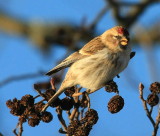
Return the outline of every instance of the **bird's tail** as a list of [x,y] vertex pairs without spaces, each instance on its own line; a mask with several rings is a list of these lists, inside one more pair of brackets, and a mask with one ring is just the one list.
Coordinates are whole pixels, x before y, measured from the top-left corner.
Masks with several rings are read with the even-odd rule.
[[50,99],[48,102],[49,103],[46,103],[42,110],[43,113],[51,104],[53,102],[57,99],[56,98],[64,92],[64,88],[61,89],[61,87]]
[[62,69],[64,68],[62,67],[60,67],[59,65],[57,66],[49,71],[49,72],[46,73],[46,75],[50,76],[55,73],[61,70]]

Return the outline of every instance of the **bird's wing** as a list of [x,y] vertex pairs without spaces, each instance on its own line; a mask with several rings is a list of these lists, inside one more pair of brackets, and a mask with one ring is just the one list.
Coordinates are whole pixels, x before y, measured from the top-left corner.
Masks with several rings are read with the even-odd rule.
[[85,55],[80,54],[78,51],[72,54],[68,57],[55,67],[45,74],[48,75],[50,75],[48,76],[52,75],[52,74],[57,72],[67,67],[69,67],[75,62],[78,60],[83,58],[87,56]]
[[98,51],[103,49],[107,47],[103,44],[100,36],[99,36],[95,38],[86,44],[79,52],[80,53],[84,55],[92,55],[98,52]]
[[75,62],[79,60],[87,57],[91,55],[93,55],[99,51],[100,50],[104,49],[106,46],[102,43],[101,38],[100,36],[99,36],[95,38],[89,42],[80,50],[72,54],[68,57],[55,67],[52,69],[47,73],[46,74],[46,75],[50,75],[49,76],[67,67],[69,67]]

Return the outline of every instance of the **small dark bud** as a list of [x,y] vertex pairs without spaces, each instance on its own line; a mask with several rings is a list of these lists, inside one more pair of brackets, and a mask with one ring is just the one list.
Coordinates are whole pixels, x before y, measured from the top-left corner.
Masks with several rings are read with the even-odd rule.
[[142,92],[144,88],[144,86],[141,82],[139,85],[139,90]]
[[124,104],[124,100],[121,96],[117,95],[113,97],[112,97],[108,103],[108,111],[110,111],[112,113],[117,113],[118,112],[123,108]]
[[159,97],[155,94],[151,93],[153,94],[148,95],[147,99],[147,103],[151,106],[154,106],[158,104],[159,102]]

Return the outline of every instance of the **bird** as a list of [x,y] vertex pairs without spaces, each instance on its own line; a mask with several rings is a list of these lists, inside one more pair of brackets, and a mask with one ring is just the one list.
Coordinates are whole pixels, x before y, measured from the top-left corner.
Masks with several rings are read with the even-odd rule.
[[129,43],[129,33],[126,28],[125,28],[121,26],[116,26],[107,30],[99,36],[96,37],[83,46],[81,49],[73,53],[65,59],[59,64],[48,72],[46,75],[50,76],[55,73],[65,68],[69,67],[69,69],[59,89],[58,90],[50,99],[45,105],[42,110],[42,112],[46,110],[51,103],[55,101],[57,97],[63,93],[66,89],[76,85],[80,85],[82,87],[87,89],[87,93],[89,94],[94,92],[102,88],[103,87],[110,81],[126,68],[128,64],[130,59],[131,47]]

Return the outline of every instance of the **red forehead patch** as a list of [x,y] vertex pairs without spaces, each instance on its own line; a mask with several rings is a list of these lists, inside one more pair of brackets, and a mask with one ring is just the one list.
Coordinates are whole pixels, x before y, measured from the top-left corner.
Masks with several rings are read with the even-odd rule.
[[129,35],[128,31],[124,28],[121,28],[121,27],[117,29],[118,33],[121,34],[125,35]]

